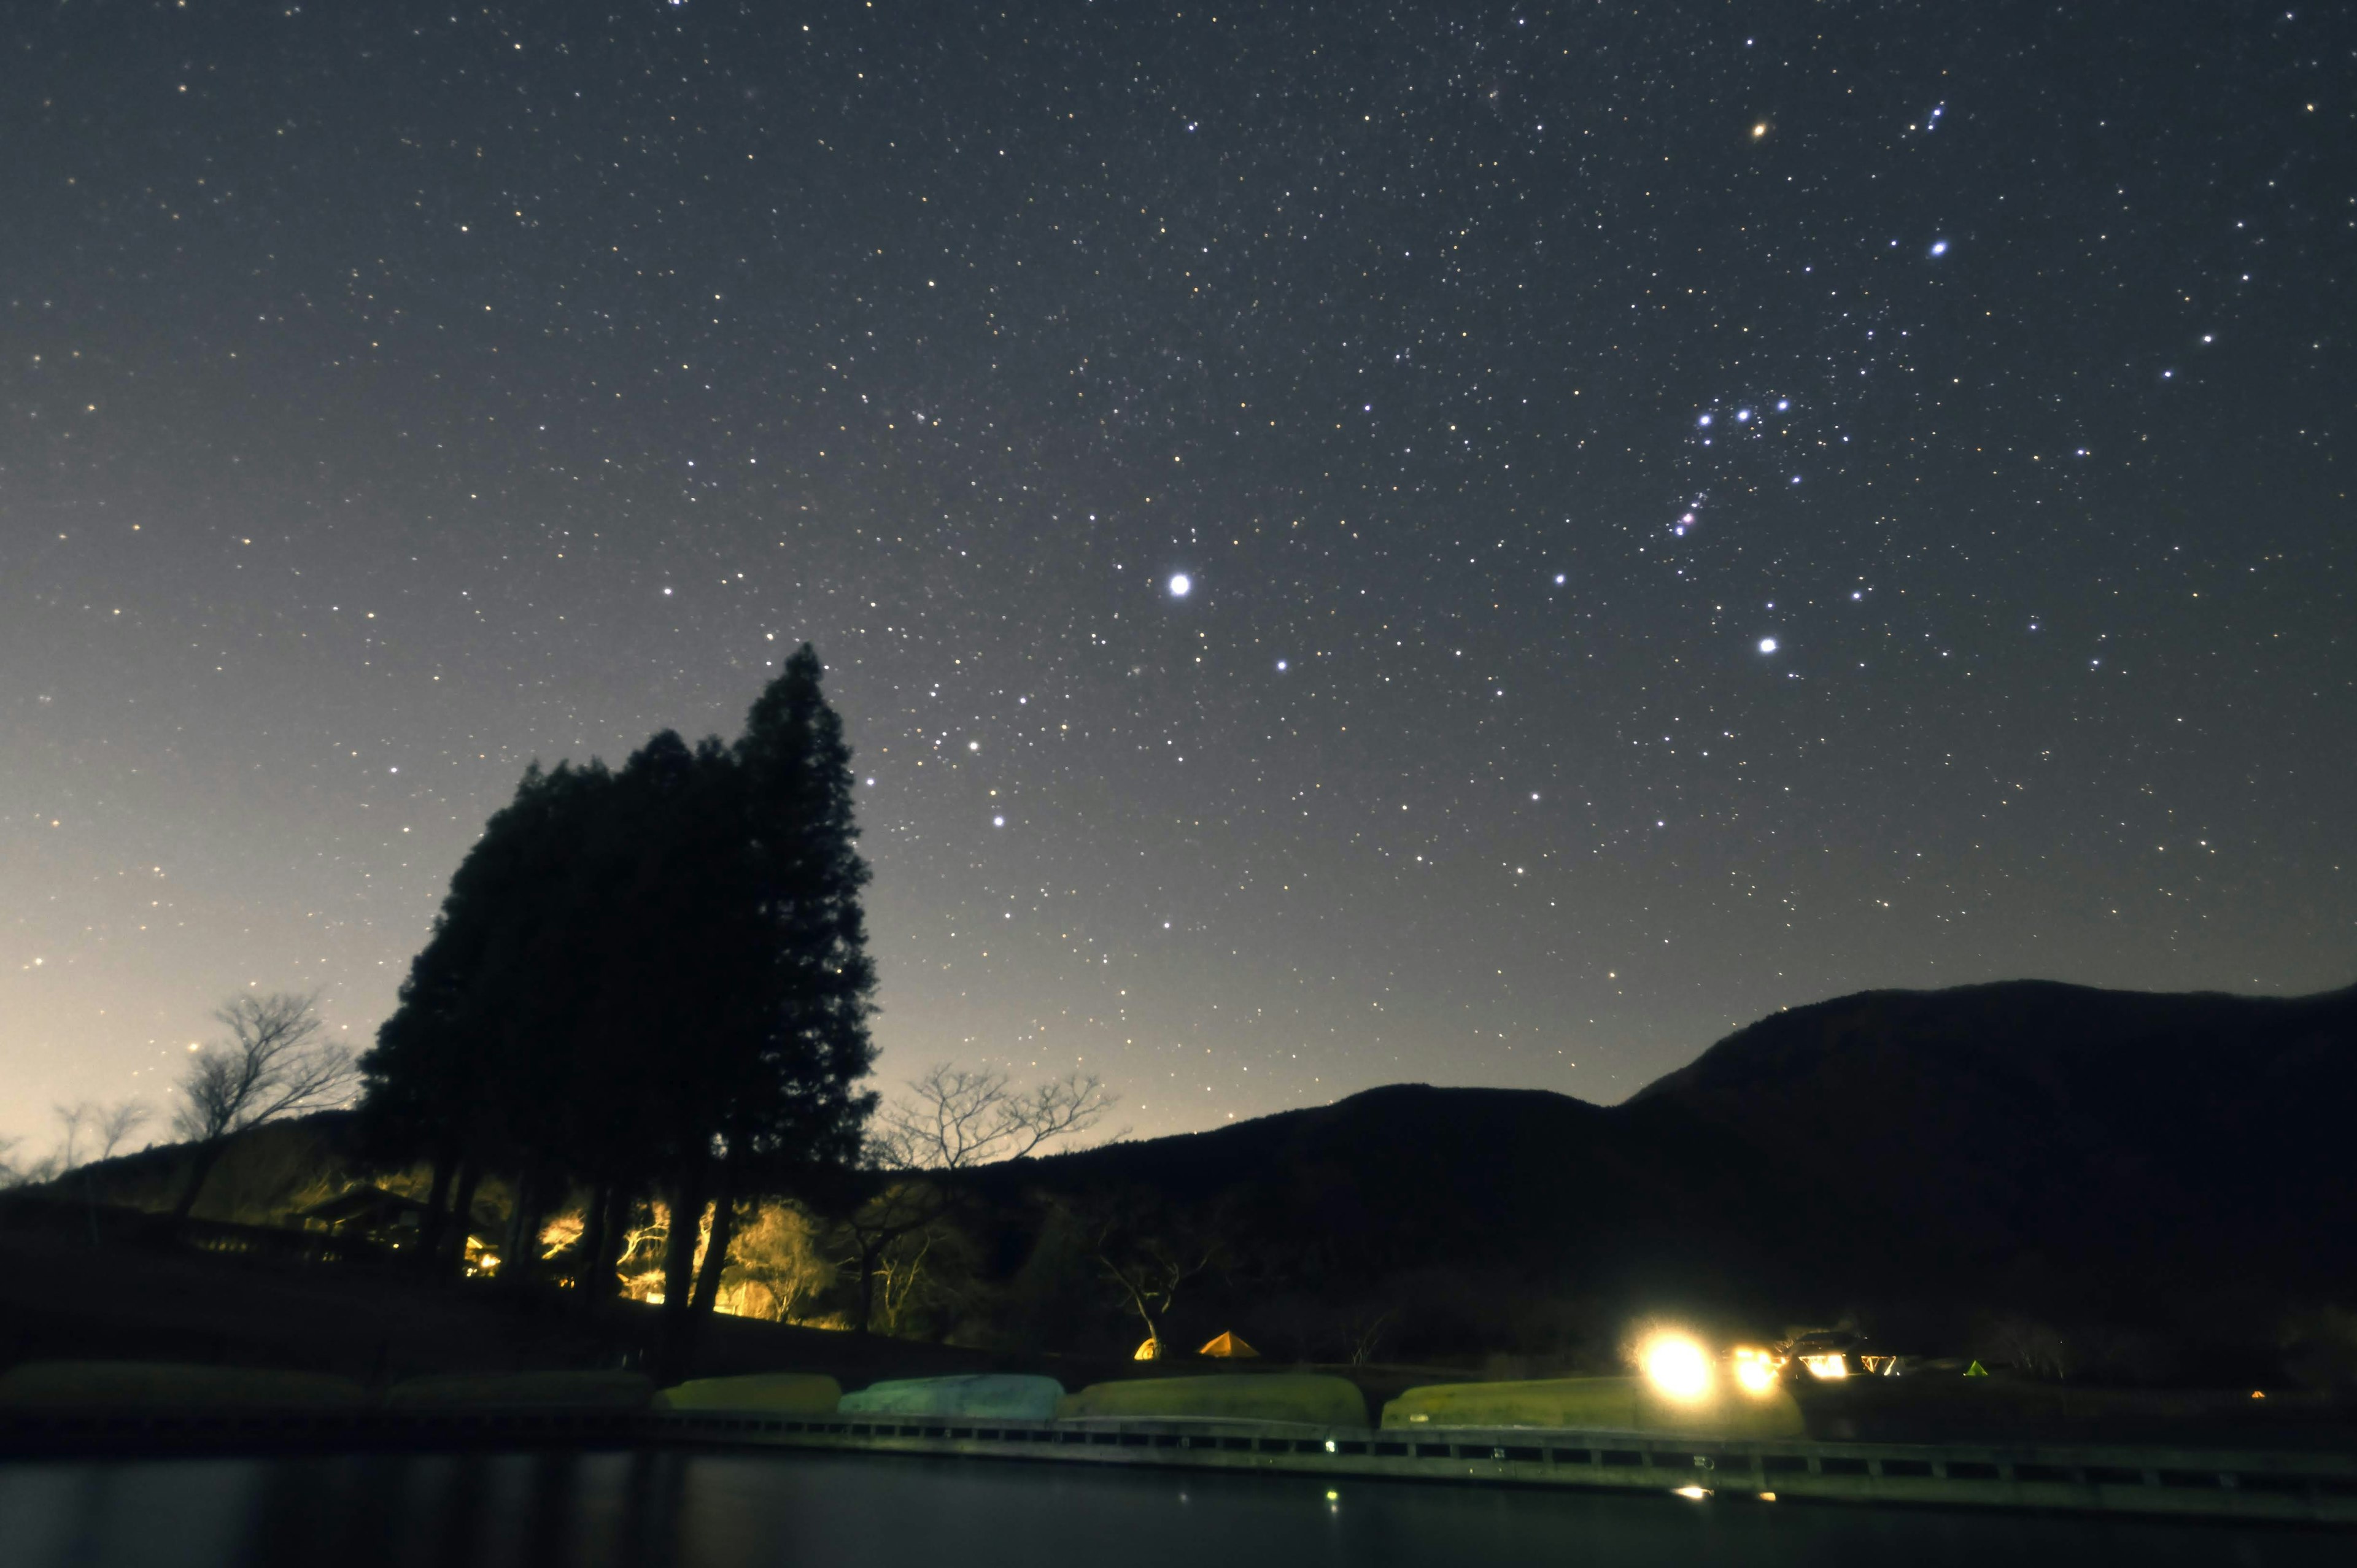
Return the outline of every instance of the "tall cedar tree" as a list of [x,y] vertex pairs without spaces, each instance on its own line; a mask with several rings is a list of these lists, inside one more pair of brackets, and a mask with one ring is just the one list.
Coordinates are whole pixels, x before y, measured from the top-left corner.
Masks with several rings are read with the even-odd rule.
[[[500,1170],[516,1179],[525,1218],[558,1184],[585,1183],[594,1196],[585,1278],[608,1280],[617,1225],[599,1224],[637,1196],[660,1190],[675,1216],[666,1298],[673,1356],[683,1355],[694,1310],[712,1309],[737,1202],[852,1162],[875,1097],[854,1087],[873,1062],[867,1026],[875,982],[858,894],[870,875],[856,851],[849,747],[820,689],[820,660],[805,644],[759,697],[735,746],[658,734],[616,774],[597,766],[532,771],[458,870],[437,923],[369,1058],[367,1112],[382,1150],[436,1160],[437,1195],[448,1171]],[[693,1278],[694,1237],[707,1203],[715,1219],[703,1278]]]

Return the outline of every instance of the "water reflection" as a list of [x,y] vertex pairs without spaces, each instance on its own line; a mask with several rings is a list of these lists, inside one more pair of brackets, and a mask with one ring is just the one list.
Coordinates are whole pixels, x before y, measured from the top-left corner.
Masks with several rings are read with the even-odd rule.
[[2296,1568],[2348,1562],[2347,1534],[2205,1525],[1760,1504],[1273,1477],[813,1455],[624,1453],[34,1463],[0,1466],[0,1563],[11,1568],[192,1568],[291,1564],[333,1568],[741,1568],[841,1563],[870,1568],[1119,1563],[1120,1568],[1249,1568],[1253,1563],[1416,1564],[1423,1568],[1546,1562],[1641,1565],[1946,1564],[2129,1563]]

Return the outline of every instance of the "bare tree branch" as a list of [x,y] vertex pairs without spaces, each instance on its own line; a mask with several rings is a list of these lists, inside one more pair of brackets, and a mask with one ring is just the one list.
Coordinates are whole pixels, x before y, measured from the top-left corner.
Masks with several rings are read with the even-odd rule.
[[956,1199],[952,1185],[926,1175],[950,1177],[980,1165],[1025,1157],[1053,1143],[1089,1132],[1114,1103],[1096,1076],[1076,1073],[1022,1091],[1012,1090],[1007,1075],[996,1069],[966,1069],[945,1062],[909,1082],[910,1095],[883,1109],[868,1134],[866,1159],[872,1185],[845,1218],[854,1251],[843,1264],[856,1271],[860,1288],[859,1329],[864,1333],[877,1316],[877,1288],[886,1288],[888,1323],[897,1322],[900,1309],[888,1271],[895,1244],[942,1221]]
[[1022,1091],[1012,1089],[1006,1074],[995,1069],[969,1069],[941,1063],[910,1082],[911,1097],[885,1107],[871,1135],[874,1162],[891,1169],[953,1171],[1028,1156],[1047,1145],[1093,1130],[1116,1101],[1096,1076],[1076,1072]]
[[350,1052],[321,1038],[316,995],[279,993],[264,995],[241,994],[229,1000],[214,1015],[230,1037],[192,1059],[182,1083],[183,1101],[173,1112],[174,1131],[197,1147],[188,1180],[174,1215],[185,1219],[228,1135],[271,1122],[334,1105],[347,1100],[358,1075]]

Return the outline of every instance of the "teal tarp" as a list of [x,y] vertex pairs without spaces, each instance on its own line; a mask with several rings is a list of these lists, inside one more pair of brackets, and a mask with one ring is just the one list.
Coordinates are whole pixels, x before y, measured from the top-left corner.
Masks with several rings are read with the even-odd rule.
[[1047,1377],[1009,1374],[978,1374],[922,1379],[887,1380],[843,1396],[837,1408],[844,1413],[858,1413],[1033,1420],[1052,1420],[1063,1391],[1058,1380]]

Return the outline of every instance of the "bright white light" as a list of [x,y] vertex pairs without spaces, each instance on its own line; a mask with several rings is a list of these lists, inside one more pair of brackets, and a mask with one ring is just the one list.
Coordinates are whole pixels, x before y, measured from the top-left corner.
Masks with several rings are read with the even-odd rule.
[[1713,416],[1708,413],[1703,413],[1698,420],[1698,426],[1708,427],[1713,422]]
[[1191,578],[1187,575],[1182,573],[1172,575],[1168,582],[1168,591],[1173,597],[1185,598],[1191,590]]
[[1738,423],[1749,423],[1751,417],[1751,411],[1748,409],[1738,410],[1736,416]]
[[1689,1401],[1702,1398],[1709,1392],[1712,1382],[1711,1360],[1702,1346],[1691,1337],[1674,1331],[1662,1331],[1652,1336],[1640,1348],[1638,1360],[1645,1377],[1660,1392],[1674,1400]]
[[1003,828],[1005,825],[1005,818],[1003,816],[995,816],[993,819],[993,824],[995,828]]
[[1943,239],[1934,242],[1930,248],[1930,255],[1936,258],[1944,255],[1948,249],[1948,242]]
[[1776,405],[1777,410],[1781,412],[1789,410],[1789,400],[1780,400]]
[[1759,651],[1762,654],[1772,654],[1777,651],[1778,643],[1776,639],[1771,637],[1761,639],[1759,643]]
[[1566,574],[1556,574],[1554,580],[1556,585],[1563,585],[1566,581]]
[[979,748],[979,744],[978,740],[969,740],[969,752],[978,752]]
[[1276,671],[1283,672],[1288,669],[1287,660],[1280,659],[1275,663]]
[[1748,1395],[1761,1396],[1772,1392],[1776,1385],[1778,1369],[1775,1362],[1766,1350],[1754,1347],[1738,1347],[1733,1353],[1733,1371],[1737,1383]]

